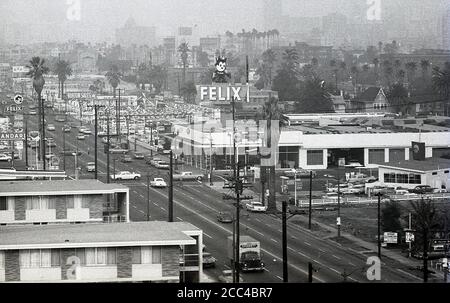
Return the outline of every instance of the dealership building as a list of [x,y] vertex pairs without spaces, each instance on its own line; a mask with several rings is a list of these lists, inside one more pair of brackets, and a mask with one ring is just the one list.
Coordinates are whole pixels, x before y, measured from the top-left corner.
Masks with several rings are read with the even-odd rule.
[[[386,117],[382,115],[367,115],[330,114],[325,117],[305,115],[303,119],[296,117],[296,123],[290,121],[288,125],[284,125],[271,133],[280,140],[273,141],[272,145],[277,146],[276,153],[277,168],[289,168],[300,167],[306,169],[325,169],[330,167],[346,165],[350,162],[358,162],[363,166],[369,168],[376,168],[381,164],[412,159],[412,152],[411,145],[413,141],[425,143],[425,158],[440,157],[445,154],[450,154],[450,118],[442,117],[403,119],[395,117]],[[212,161],[213,167],[218,168],[223,164],[232,164],[233,146],[233,121],[227,121],[225,126],[217,121],[198,124],[174,125],[173,152],[186,162],[205,169]],[[235,121],[236,136],[236,149],[239,154],[239,161],[256,165],[257,151],[267,140],[266,136],[267,130],[258,123],[250,121]]]

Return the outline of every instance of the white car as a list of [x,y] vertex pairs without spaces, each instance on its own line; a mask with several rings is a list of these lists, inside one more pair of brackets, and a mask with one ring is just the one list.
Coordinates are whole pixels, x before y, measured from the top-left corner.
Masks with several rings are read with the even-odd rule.
[[92,134],[92,131],[90,129],[86,128],[83,129],[79,131],[83,133],[83,134],[87,134],[88,135]]
[[150,186],[155,187],[167,187],[167,185],[163,178],[155,178],[150,182]]
[[247,211],[258,212],[265,212],[267,210],[267,206],[264,206],[261,202],[253,201],[248,203],[247,202],[246,207]]
[[7,154],[0,154],[0,161],[11,161],[12,159],[11,155]]
[[78,140],[85,140],[85,135],[81,134],[78,134],[77,137]]
[[350,160],[345,166],[346,167],[356,168],[357,167],[363,167],[363,165],[359,163],[359,161]]
[[141,178],[141,175],[138,173],[126,171],[121,171],[114,174],[112,174],[111,177],[112,180],[136,180]]

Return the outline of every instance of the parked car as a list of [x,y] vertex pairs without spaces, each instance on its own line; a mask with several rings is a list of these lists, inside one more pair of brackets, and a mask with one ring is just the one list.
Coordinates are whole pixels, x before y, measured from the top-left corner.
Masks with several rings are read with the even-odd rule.
[[245,205],[247,210],[247,211],[258,212],[265,212],[267,210],[267,206],[264,206],[261,202],[255,201],[251,201]]
[[123,163],[129,163],[133,161],[131,157],[132,156],[126,156],[122,157],[120,161]]
[[202,262],[203,264],[203,268],[210,268],[215,267],[216,262],[216,258],[211,255],[211,253],[207,252],[203,252],[203,258]]
[[120,171],[110,176],[112,180],[136,180],[141,178],[141,175],[138,173],[126,171]]
[[88,172],[95,172],[95,162],[88,162],[86,166]]
[[85,135],[83,134],[78,134],[77,137],[78,140],[85,140]]
[[166,170],[170,169],[170,167],[169,163],[168,163],[164,161],[160,161],[156,163],[155,166],[156,168],[161,169],[168,169]]
[[233,217],[231,213],[229,212],[219,212],[217,216],[217,220],[222,223],[232,223],[233,221]]
[[47,141],[46,143],[47,147],[55,147],[58,145],[53,141]]
[[418,185],[413,189],[409,190],[410,193],[421,194],[432,193],[434,190],[435,189],[428,185]]
[[12,160],[12,156],[11,155],[2,153],[1,155],[0,153],[0,161],[10,161]]
[[162,159],[160,158],[154,157],[151,159],[147,160],[147,163],[153,166],[155,166],[157,162],[162,161]]
[[61,155],[72,156],[76,151],[77,155],[77,156],[81,156],[82,154],[82,152],[81,151],[69,150],[64,150],[66,151],[61,151],[60,153]]
[[[284,175],[290,178],[295,178],[295,174],[297,177],[298,178],[309,178],[310,176],[310,170],[300,169],[302,168],[297,168],[295,173],[293,170],[290,170],[284,171]],[[316,172],[314,171],[312,171],[312,177],[315,178],[316,176]]]
[[54,124],[48,124],[47,126],[47,130],[51,131],[55,131],[55,127]]
[[192,181],[196,180],[198,181],[202,181],[203,177],[203,175],[199,174],[195,174],[191,172],[182,172],[179,174],[174,174],[173,176],[173,180],[186,181]]
[[358,167],[363,167],[362,163],[361,165],[360,162],[357,160],[350,160],[347,162],[349,163],[343,166],[348,167],[354,168]]
[[139,152],[134,152],[133,156],[134,156],[135,159],[144,159],[144,154]]
[[167,187],[167,184],[163,178],[155,178],[151,181],[150,182],[150,186],[153,187],[161,187],[159,188]]
[[81,133],[88,135],[92,134],[92,131],[88,128],[84,128],[81,130],[80,128],[79,132],[83,132]]
[[37,112],[34,110],[30,110],[29,113],[31,115],[37,115]]

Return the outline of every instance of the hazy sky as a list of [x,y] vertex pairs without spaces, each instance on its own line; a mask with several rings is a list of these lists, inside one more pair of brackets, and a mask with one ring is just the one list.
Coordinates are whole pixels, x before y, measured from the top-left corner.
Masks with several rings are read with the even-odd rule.
[[[14,22],[25,24],[44,22],[49,22],[59,24],[69,24],[74,27],[81,25],[91,27],[107,36],[113,36],[115,28],[122,26],[131,15],[138,25],[152,25],[157,27],[157,34],[161,36],[173,34],[178,26],[197,26],[197,31],[200,35],[222,33],[228,30],[235,32],[244,28],[249,31],[254,27],[258,29],[262,23],[262,0],[0,0],[0,24]],[[351,10],[366,5],[366,0],[271,0],[275,2],[282,2],[283,14],[293,16],[322,16],[332,12],[338,11],[347,15],[352,14]],[[405,7],[421,2],[437,8],[449,3],[450,0],[381,0],[386,5],[392,5],[392,3],[401,3]],[[77,1],[81,3],[80,21],[67,21],[67,15],[68,3]]]

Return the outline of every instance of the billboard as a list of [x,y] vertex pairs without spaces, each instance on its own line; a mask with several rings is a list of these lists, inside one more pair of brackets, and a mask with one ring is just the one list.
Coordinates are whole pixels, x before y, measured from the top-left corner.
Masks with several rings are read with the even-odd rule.
[[15,73],[27,73],[29,70],[30,69],[25,66],[13,66],[12,70],[14,74]]
[[391,244],[397,244],[398,242],[398,234],[395,232],[384,232],[384,243]]
[[229,103],[234,100],[237,101],[246,101],[247,95],[247,85],[240,85],[218,84],[213,84],[211,85],[197,85],[197,97],[199,102],[222,102]]
[[414,142],[413,140],[412,145],[413,160],[418,160],[420,161],[425,160],[425,143],[418,142]]

